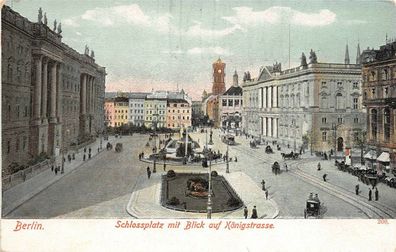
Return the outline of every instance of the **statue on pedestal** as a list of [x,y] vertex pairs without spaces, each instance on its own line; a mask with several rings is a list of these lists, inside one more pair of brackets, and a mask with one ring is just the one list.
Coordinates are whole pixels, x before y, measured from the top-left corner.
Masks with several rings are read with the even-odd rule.
[[306,57],[304,53],[302,53],[301,60],[301,66],[305,68],[306,66],[307,68],[307,62]]
[[61,23],[59,23],[58,26],[57,30],[59,35],[60,34],[62,33]]
[[310,54],[310,58],[309,56],[310,62],[311,63],[317,63],[317,57],[315,52],[311,49]]
[[55,18],[54,23],[53,31],[56,31],[57,26],[57,22]]

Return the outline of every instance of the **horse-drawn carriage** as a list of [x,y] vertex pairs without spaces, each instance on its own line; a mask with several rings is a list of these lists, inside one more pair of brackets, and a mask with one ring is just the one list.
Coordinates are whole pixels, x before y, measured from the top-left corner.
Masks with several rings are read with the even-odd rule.
[[235,145],[235,137],[233,135],[229,134],[222,136],[222,140],[225,144],[230,145]]
[[257,145],[255,141],[251,141],[250,144],[251,149],[252,148],[256,148],[257,146]]
[[312,193],[308,199],[307,199],[306,203],[306,207],[304,210],[304,217],[305,219],[310,216],[312,216],[318,218],[320,217],[321,211],[321,203],[318,197],[317,198],[317,193],[315,197],[312,197]]
[[117,143],[115,149],[116,152],[121,152],[123,148],[123,147],[122,143]]
[[285,154],[287,153],[281,153],[283,159],[298,159],[299,157],[299,153],[294,153],[293,151],[290,153]]
[[109,141],[106,146],[107,151],[108,150],[111,150],[113,147],[111,143]]
[[265,149],[265,153],[269,154],[273,154],[274,153],[272,149],[268,144]]

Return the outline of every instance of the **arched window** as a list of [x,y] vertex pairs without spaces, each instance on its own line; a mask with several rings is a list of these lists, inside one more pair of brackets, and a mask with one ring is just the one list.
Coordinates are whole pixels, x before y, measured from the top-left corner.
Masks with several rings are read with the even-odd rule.
[[326,108],[324,109],[328,108],[328,100],[326,96],[324,95],[322,96],[321,97],[321,105],[320,103],[321,108]]
[[337,93],[336,98],[336,109],[345,109],[345,103],[344,98],[341,93]]
[[371,112],[371,131],[372,139],[375,140],[377,139],[377,111],[376,109],[372,109]]
[[390,114],[390,110],[389,108],[385,108],[384,111],[384,126],[383,124],[384,130],[384,139],[385,141],[389,141],[390,137],[390,118],[391,120]]

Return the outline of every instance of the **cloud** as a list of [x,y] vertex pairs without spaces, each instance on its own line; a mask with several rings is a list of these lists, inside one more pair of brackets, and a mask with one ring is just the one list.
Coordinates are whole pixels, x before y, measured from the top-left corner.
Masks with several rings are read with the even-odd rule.
[[236,7],[232,9],[235,11],[235,16],[221,17],[225,20],[235,25],[238,25],[243,28],[246,28],[250,26],[255,26],[267,24],[278,24],[283,22],[292,24],[297,25],[314,27],[315,26],[323,26],[332,24],[336,19],[336,14],[327,9],[321,10],[315,13],[306,13],[295,10],[289,7],[274,6],[262,11],[253,11],[253,9],[249,7]]
[[223,47],[195,47],[188,50],[187,49],[187,54],[194,55],[202,54],[215,55],[229,56],[233,54],[227,49],[221,48]]
[[195,22],[195,24],[194,25],[189,27],[188,29],[184,34],[191,37],[203,37],[218,38],[226,36],[235,32],[236,31],[241,29],[239,25],[237,24],[236,24],[231,27],[229,27],[222,29],[215,30],[202,28],[202,24],[199,22]]
[[157,17],[151,17],[145,13],[143,11],[138,4],[131,4],[129,5],[122,5],[104,8],[97,7],[93,9],[85,11],[81,16],[72,17],[65,20],[65,24],[74,27],[78,27],[80,22],[85,21],[89,21],[101,25],[105,27],[109,27],[123,25],[131,25],[144,27],[148,28],[152,28],[159,32],[168,32],[172,29],[174,29],[171,24],[172,15],[166,13]]
[[350,25],[356,25],[369,23],[365,20],[347,20],[346,19],[345,24]]

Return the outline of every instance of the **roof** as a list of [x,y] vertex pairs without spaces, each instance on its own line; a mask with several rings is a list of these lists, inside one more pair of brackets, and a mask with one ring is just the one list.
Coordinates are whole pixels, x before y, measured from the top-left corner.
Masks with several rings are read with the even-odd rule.
[[129,99],[126,97],[115,97],[114,100],[114,102],[129,102]]
[[188,103],[186,100],[182,99],[168,99],[168,103]]
[[242,88],[239,86],[231,86],[223,95],[241,96],[243,91],[242,92]]
[[137,92],[133,92],[135,93],[129,93],[128,96],[130,99],[144,99],[151,93]]

